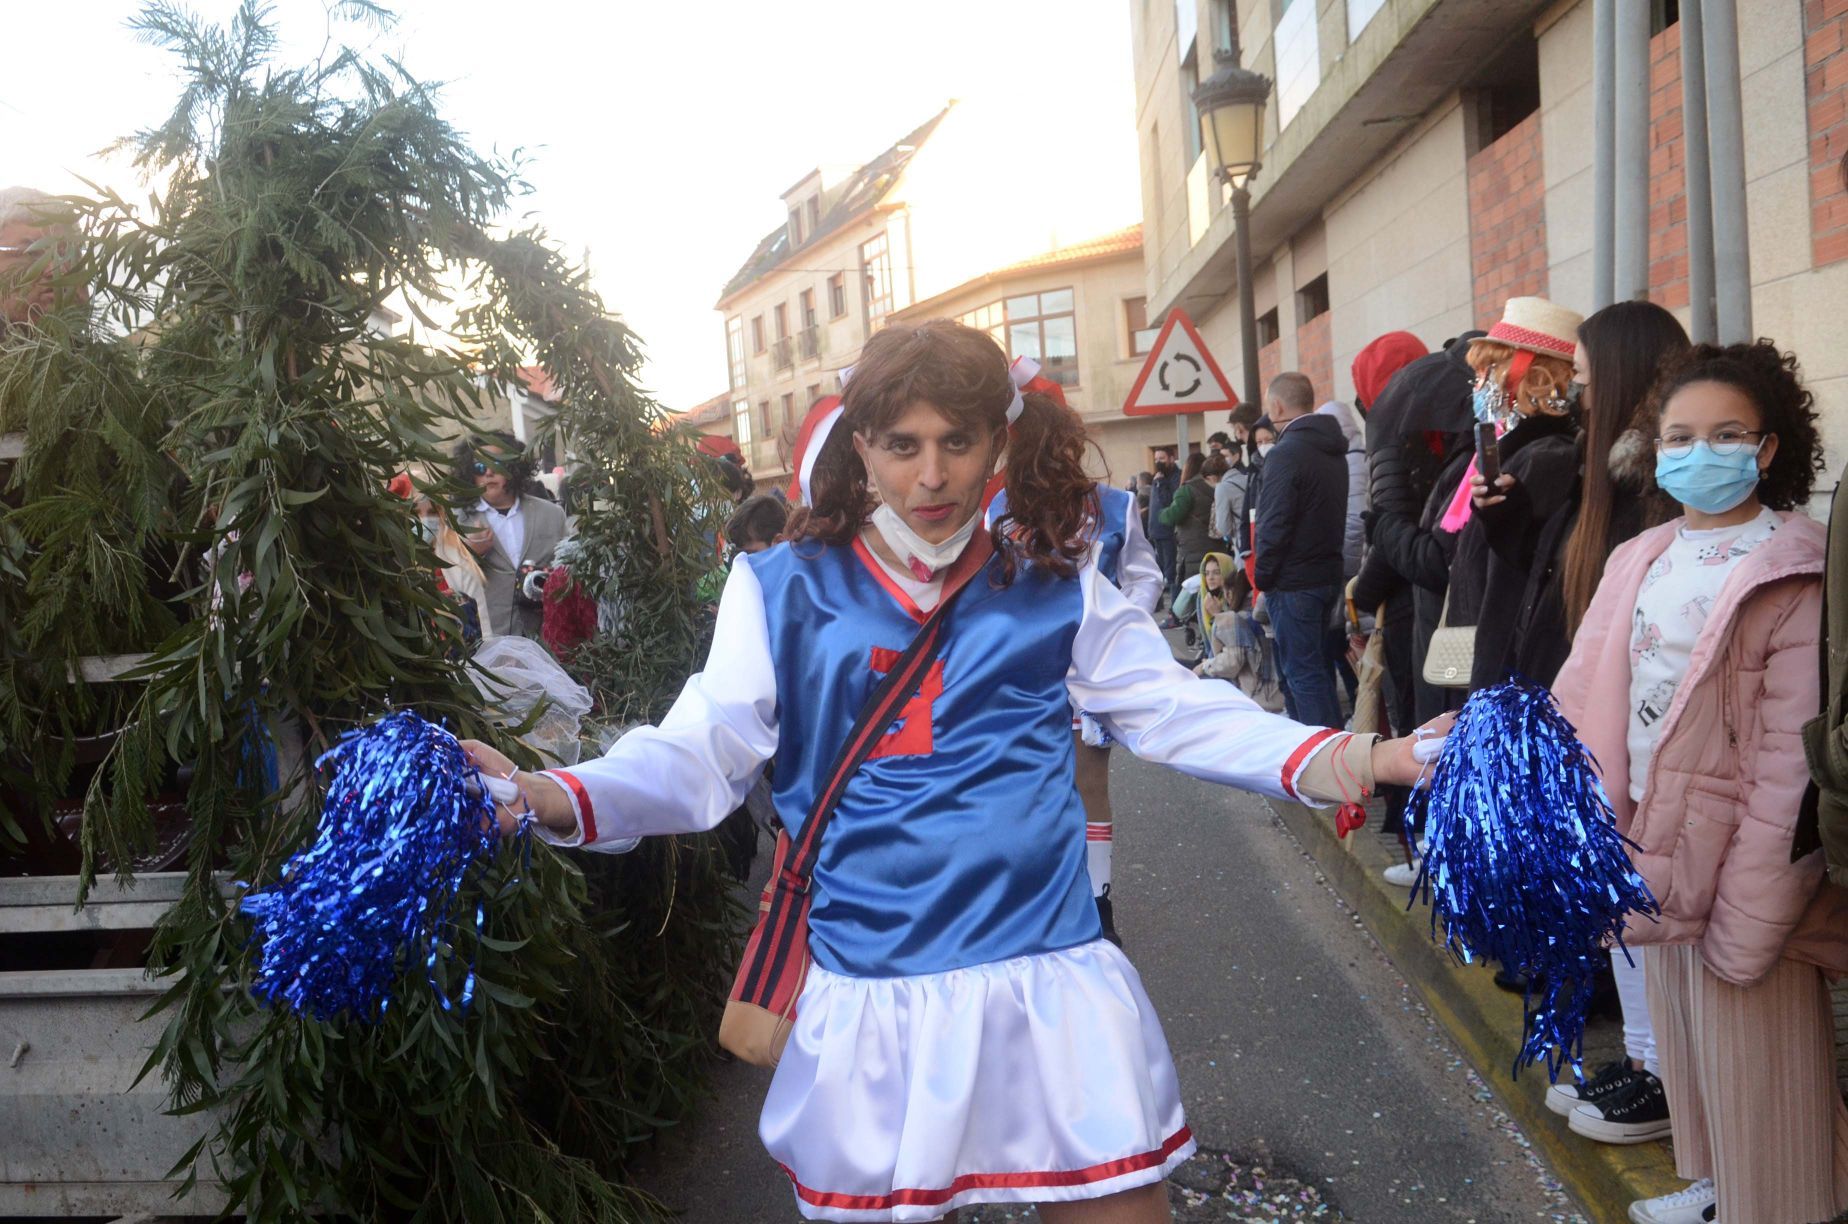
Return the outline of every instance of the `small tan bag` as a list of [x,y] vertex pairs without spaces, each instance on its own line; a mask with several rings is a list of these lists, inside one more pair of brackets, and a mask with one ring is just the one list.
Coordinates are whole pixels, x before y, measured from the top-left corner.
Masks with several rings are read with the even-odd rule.
[[806,905],[790,916],[798,925],[794,946],[800,950],[798,960],[783,974],[766,1005],[744,1001],[744,980],[747,970],[758,961],[777,880],[781,879],[792,845],[786,831],[779,831],[771,871],[771,882],[760,895],[758,917],[720,1023],[719,1044],[744,1062],[772,1068],[777,1064],[793,1024],[796,998],[800,995],[808,967]]
[[1435,688],[1469,689],[1475,646],[1476,626],[1453,627],[1448,624],[1449,594],[1447,590],[1438,626],[1429,643],[1422,670],[1423,679]]

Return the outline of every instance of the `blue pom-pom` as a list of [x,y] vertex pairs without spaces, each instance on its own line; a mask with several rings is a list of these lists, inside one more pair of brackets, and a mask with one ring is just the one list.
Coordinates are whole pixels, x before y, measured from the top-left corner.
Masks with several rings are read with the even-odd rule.
[[1481,957],[1529,978],[1522,1042],[1513,1070],[1544,1060],[1553,1080],[1567,1061],[1579,1073],[1584,1025],[1594,981],[1631,915],[1658,915],[1657,902],[1631,862],[1591,756],[1546,689],[1517,680],[1472,693],[1448,738],[1428,788],[1414,793],[1412,817],[1422,808],[1429,849],[1413,897],[1430,896],[1434,938],[1441,922],[1445,944],[1466,964]]
[[[252,991],[263,1003],[326,1021],[346,1013],[370,1021],[382,1016],[405,973],[419,963],[443,1007],[454,1005],[436,979],[437,960],[446,953],[460,890],[475,865],[492,857],[497,839],[493,805],[458,742],[448,731],[405,710],[348,734],[316,764],[334,767],[315,840],[288,861],[277,883],[244,895],[240,910],[252,920],[260,948]],[[465,974],[458,1002],[466,1007],[474,987],[472,967]]]

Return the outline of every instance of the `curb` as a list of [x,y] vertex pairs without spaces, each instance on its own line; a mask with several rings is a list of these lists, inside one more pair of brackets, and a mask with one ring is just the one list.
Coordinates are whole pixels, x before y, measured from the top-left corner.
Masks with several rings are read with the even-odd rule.
[[[1493,985],[1492,975],[1480,966],[1462,966],[1430,938],[1428,907],[1406,908],[1407,893],[1385,883],[1379,872],[1392,861],[1372,825],[1344,840],[1337,838],[1329,819],[1293,802],[1272,800],[1270,806],[1351,907],[1434,1016],[1443,1024],[1497,1099],[1557,1175],[1564,1188],[1596,1224],[1627,1224],[1630,1202],[1679,1190],[1687,1183],[1675,1175],[1671,1153],[1665,1141],[1618,1147],[1589,1141],[1569,1132],[1565,1120],[1544,1105],[1545,1070],[1530,1071],[1517,1083],[1510,1075],[1522,1029],[1521,1000]],[[1381,814],[1376,805],[1369,814],[1376,820]]]

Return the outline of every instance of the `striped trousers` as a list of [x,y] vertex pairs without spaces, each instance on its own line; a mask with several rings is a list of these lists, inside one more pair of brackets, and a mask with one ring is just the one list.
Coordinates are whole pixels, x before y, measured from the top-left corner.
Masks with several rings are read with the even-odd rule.
[[1677,1172],[1687,1179],[1712,1178],[1717,1185],[1717,1224],[1806,1224],[1830,1219],[1848,1203],[1848,1113],[1837,1085],[1833,1018],[1825,979],[1816,967],[1784,959],[1759,983],[1749,988],[1732,985],[1708,971],[1695,945],[1657,945],[1648,948],[1646,967],[1650,1009],[1670,1111]]

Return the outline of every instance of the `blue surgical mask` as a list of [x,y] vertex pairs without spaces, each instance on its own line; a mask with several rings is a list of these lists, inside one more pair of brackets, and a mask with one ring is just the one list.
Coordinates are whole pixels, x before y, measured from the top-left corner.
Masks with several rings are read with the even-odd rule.
[[1738,507],[1752,495],[1760,479],[1756,445],[1732,455],[1716,455],[1705,440],[1695,441],[1687,454],[1676,456],[1658,453],[1655,474],[1658,487],[1682,505],[1709,514],[1720,514]]
[[1475,385],[1472,392],[1472,410],[1476,420],[1481,423],[1496,423],[1506,406],[1506,399],[1500,388],[1493,383],[1486,380],[1479,380]]

